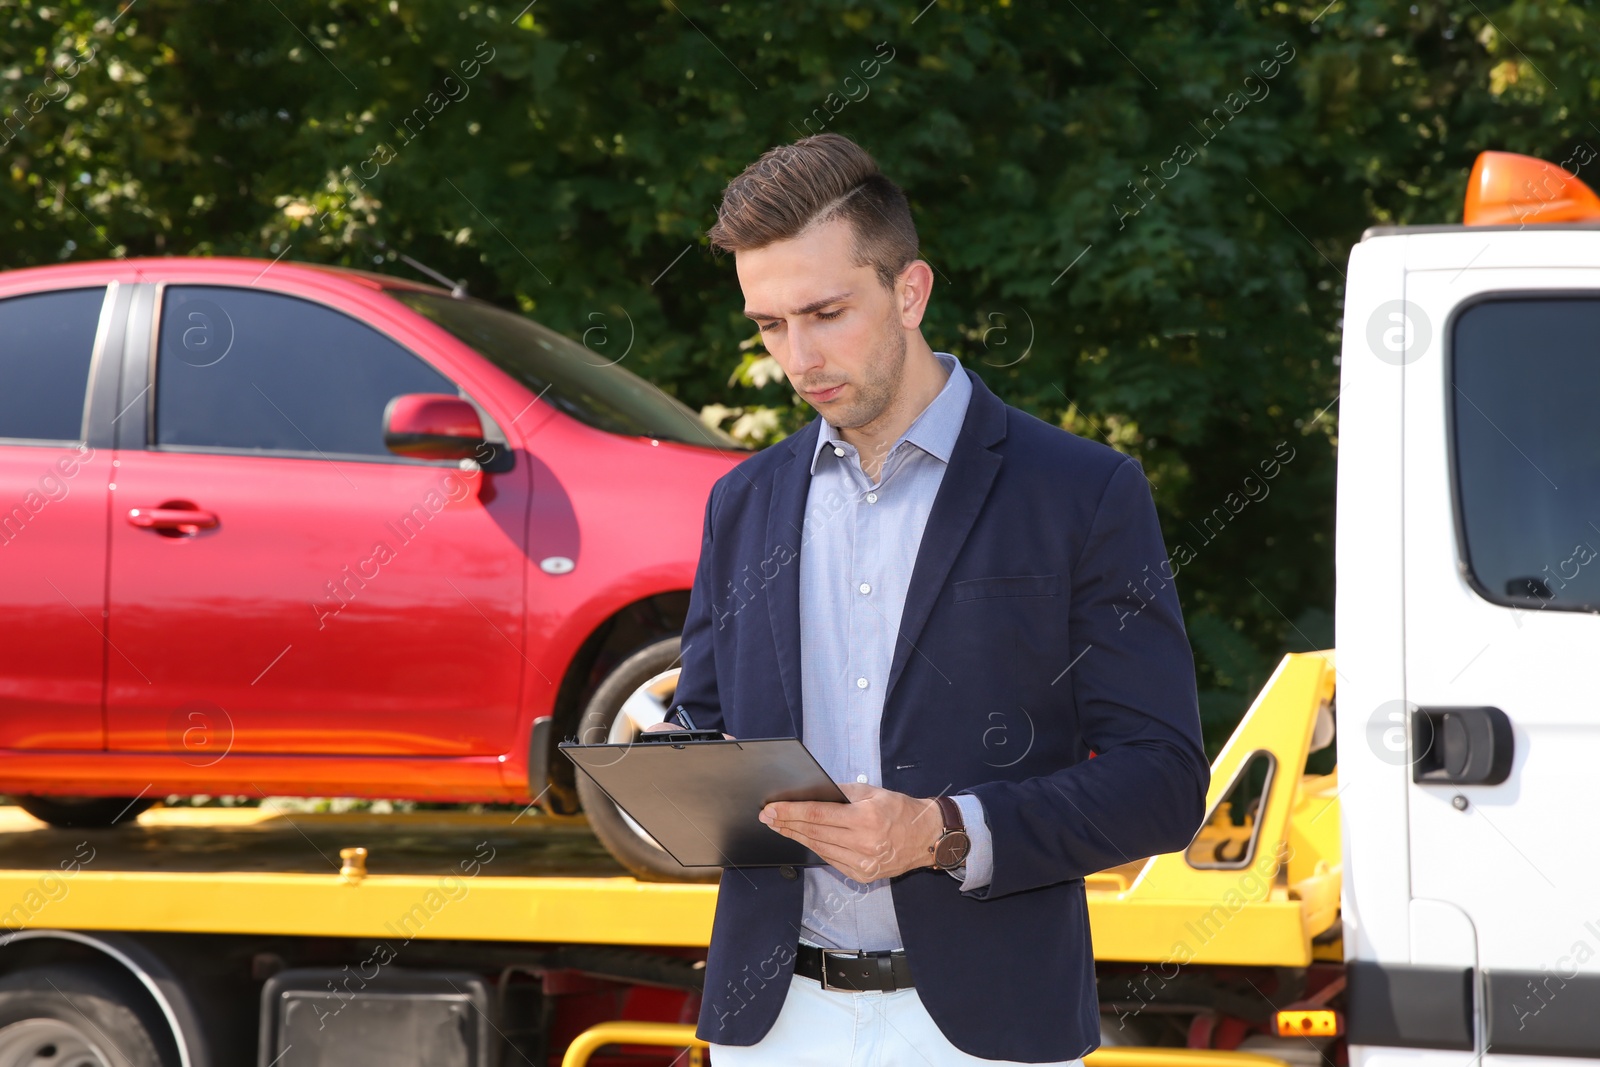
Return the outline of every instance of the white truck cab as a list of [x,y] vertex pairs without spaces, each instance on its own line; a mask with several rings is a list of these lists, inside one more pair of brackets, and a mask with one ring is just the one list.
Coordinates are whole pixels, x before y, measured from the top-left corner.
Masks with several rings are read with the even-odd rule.
[[1351,1067],[1439,1065],[1497,1067],[1600,1056],[1600,540],[1600,200],[1565,168],[1520,156],[1484,152],[1469,181],[1467,221],[1491,225],[1372,228],[1350,254],[1340,367],[1336,611],[1338,755],[1343,823],[1342,909]]

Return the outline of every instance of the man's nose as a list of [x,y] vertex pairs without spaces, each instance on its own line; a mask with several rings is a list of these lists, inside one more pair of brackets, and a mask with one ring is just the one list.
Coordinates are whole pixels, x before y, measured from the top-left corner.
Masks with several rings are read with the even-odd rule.
[[788,343],[789,368],[791,376],[802,378],[821,367],[825,361],[805,326],[794,326],[789,330]]

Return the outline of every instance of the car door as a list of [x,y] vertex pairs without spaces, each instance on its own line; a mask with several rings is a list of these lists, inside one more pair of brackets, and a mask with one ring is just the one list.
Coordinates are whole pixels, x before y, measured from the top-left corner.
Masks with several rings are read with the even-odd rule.
[[107,645],[103,635],[106,555],[105,507],[111,467],[109,452],[91,445],[87,399],[95,365],[105,350],[117,287],[102,284],[0,297],[0,615],[5,635],[0,640],[0,749],[100,750],[104,742],[102,699]]
[[[151,292],[154,357],[142,385],[135,374],[123,389],[133,412],[120,442],[111,506],[110,618],[119,654],[108,672],[108,743],[114,751],[171,752],[200,767],[236,753],[487,756],[510,747],[522,670],[525,492],[503,490],[526,473],[485,474],[469,461],[420,461],[391,454],[383,445],[382,418],[389,399],[407,393],[460,393],[452,379],[372,326],[328,303],[262,288],[172,284]],[[194,524],[149,524],[151,510],[195,513]]]
[[1600,358],[1600,278],[1592,236],[1531,236],[1479,235],[1454,241],[1455,256],[1432,256],[1439,269],[1411,269],[1404,284],[1412,349],[1403,360],[1405,692],[1410,724],[1408,807],[1413,961],[1478,968],[1476,1043],[1489,1067],[1532,1055],[1600,1057],[1600,912],[1592,891],[1600,881],[1600,852],[1591,846],[1600,743]]

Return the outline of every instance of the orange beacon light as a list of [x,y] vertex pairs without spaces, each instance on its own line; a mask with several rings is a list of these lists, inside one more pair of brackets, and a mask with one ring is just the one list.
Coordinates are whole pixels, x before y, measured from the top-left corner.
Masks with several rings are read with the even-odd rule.
[[1559,166],[1530,156],[1494,151],[1484,151],[1478,156],[1469,178],[1465,201],[1463,222],[1467,225],[1493,225],[1566,222],[1600,220],[1600,198],[1584,183]]

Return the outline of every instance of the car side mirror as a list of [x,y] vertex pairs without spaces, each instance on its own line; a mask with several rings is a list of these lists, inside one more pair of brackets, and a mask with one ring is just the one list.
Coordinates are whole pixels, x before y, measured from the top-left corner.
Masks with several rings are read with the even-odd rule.
[[473,457],[482,449],[485,440],[481,421],[474,406],[456,395],[418,393],[396,396],[389,401],[384,412],[384,444],[391,452],[416,459],[457,459]]

